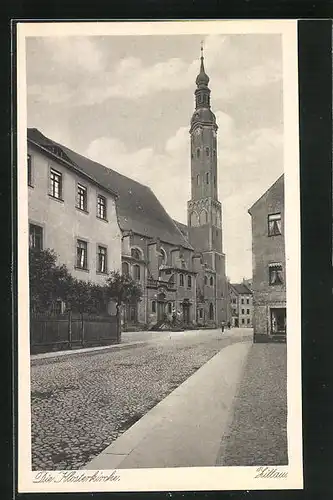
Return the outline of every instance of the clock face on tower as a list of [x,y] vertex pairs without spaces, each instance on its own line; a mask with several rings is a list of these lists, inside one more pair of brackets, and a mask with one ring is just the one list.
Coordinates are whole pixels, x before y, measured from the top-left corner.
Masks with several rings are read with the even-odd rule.
[[202,131],[202,129],[203,128],[199,127],[195,130],[195,134],[198,135],[200,135]]

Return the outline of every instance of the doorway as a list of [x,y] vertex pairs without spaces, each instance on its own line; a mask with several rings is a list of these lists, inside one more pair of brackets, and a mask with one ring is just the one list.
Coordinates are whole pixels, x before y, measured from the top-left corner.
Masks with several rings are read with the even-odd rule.
[[277,335],[286,334],[286,308],[271,308],[270,311],[270,322],[271,334],[273,335]]
[[182,306],[183,310],[183,321],[185,325],[188,325],[190,321],[190,304],[187,302],[183,302]]

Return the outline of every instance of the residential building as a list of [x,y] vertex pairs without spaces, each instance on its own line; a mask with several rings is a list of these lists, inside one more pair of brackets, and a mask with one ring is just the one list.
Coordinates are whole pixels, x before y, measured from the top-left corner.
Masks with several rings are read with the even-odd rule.
[[28,129],[28,152],[27,165],[29,236],[29,243],[31,247],[43,249],[54,249],[61,264],[65,264],[72,275],[77,278],[102,284],[110,270],[121,270],[121,233],[116,214],[116,193],[111,186],[106,186],[84,171],[65,153],[64,149],[46,138],[35,129]]
[[233,284],[229,284],[229,293],[232,315],[231,323],[232,327],[252,328],[253,324],[252,317],[253,319],[253,298],[251,289],[243,283]]
[[[130,304],[125,310],[123,319],[128,327],[158,327],[166,318],[179,317],[185,325],[215,326],[226,320],[228,293],[225,271],[225,256],[222,249],[222,211],[217,189],[217,128],[216,119],[210,107],[209,79],[205,72],[203,56],[201,56],[200,72],[196,80],[195,100],[196,104],[190,127],[191,153],[191,199],[188,203],[188,226],[173,220],[163,207],[150,188],[119,173],[87,158],[44,136],[36,129],[28,129],[28,142],[33,153],[32,172],[39,176],[40,193],[33,186],[29,206],[29,217],[41,226],[45,225],[45,244],[55,247],[63,261],[79,276],[88,271],[93,279],[101,278],[96,266],[103,261],[103,254],[91,251],[93,247],[107,249],[108,269],[119,269],[121,260],[122,272],[131,274],[142,285],[143,295],[141,302]],[[41,157],[45,158],[42,174],[38,174]],[[103,196],[107,205],[107,218],[103,200],[97,196]],[[80,258],[73,267],[73,259],[77,254]],[[41,199],[41,192],[46,195]]]
[[255,342],[271,340],[285,340],[286,336],[286,283],[285,260],[284,215],[284,174],[256,201],[249,210],[252,220],[253,281],[253,305],[254,311],[253,315],[254,337]]

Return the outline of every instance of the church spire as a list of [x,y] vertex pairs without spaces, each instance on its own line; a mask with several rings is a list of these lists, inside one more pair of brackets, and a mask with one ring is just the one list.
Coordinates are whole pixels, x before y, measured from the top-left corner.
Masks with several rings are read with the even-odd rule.
[[203,44],[203,41],[202,40],[201,44],[200,71],[196,79],[196,83],[198,88],[207,87],[209,82],[209,78],[205,71],[204,66]]

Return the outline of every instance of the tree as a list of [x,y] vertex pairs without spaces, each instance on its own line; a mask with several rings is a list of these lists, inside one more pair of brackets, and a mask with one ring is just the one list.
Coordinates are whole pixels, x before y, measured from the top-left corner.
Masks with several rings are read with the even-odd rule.
[[106,281],[106,295],[115,302],[116,306],[117,337],[117,341],[120,342],[121,328],[121,309],[123,305],[139,301],[142,296],[142,289],[139,283],[133,279],[129,274],[121,274],[117,271],[112,271],[109,275]]
[[57,256],[55,252],[49,249],[45,250],[29,249],[29,274],[30,296],[30,305],[31,309],[34,314],[47,313],[51,312],[54,301],[58,299],[65,300],[68,294],[72,279],[65,265],[57,265]]

